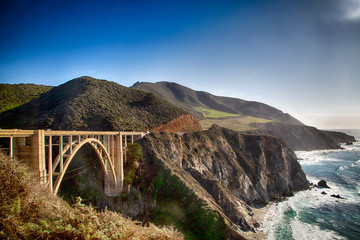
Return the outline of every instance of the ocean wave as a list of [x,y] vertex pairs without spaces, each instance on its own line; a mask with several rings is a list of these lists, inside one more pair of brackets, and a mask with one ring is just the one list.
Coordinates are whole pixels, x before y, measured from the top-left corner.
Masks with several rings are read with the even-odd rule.
[[350,166],[353,167],[360,167],[360,160],[357,160],[357,161],[351,164]]
[[290,198],[286,201],[271,205],[268,209],[268,213],[265,215],[262,230],[266,235],[268,239],[294,239],[298,240],[307,239],[346,239],[334,231],[330,230],[322,229],[318,226],[323,224],[325,220],[317,217],[316,220],[313,224],[302,222],[299,216],[304,209],[316,209],[325,204],[337,204],[336,200],[329,196],[321,194],[319,190],[315,189],[301,192]]
[[347,238],[341,236],[337,233],[334,231],[321,229],[319,226],[312,224],[305,223],[297,220],[292,222],[291,221],[292,235],[293,239],[300,240],[310,240],[308,239],[315,240],[313,239],[320,240],[336,239],[340,240],[347,239]]
[[[297,151],[296,154],[308,180],[316,185],[321,179],[325,180],[330,188],[319,188],[315,187],[305,191],[299,192],[285,201],[270,206],[269,211],[265,216],[263,227],[263,232],[267,234],[267,239],[309,239],[313,240],[322,239],[353,239],[359,239],[360,234],[358,230],[360,225],[359,209],[360,203],[360,142],[357,142],[353,145],[343,145],[344,149],[309,151]],[[332,194],[340,195],[343,199],[331,197]]]
[[330,154],[335,153],[340,150],[318,150],[316,151],[300,152],[296,152],[296,154],[299,160],[299,163],[302,165],[317,165],[326,164],[326,162],[338,162],[342,160]]
[[349,168],[347,167],[349,166],[341,166],[336,170],[339,171],[343,171]]

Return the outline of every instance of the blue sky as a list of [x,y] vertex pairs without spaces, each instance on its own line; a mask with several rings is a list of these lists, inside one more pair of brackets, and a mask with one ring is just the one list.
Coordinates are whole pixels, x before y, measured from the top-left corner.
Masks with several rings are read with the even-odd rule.
[[2,0],[0,7],[0,83],[32,83],[56,86],[74,78],[86,75],[117,82],[128,87],[137,81],[173,81],[197,90],[204,90],[214,94],[264,102],[291,114],[307,124],[322,128],[360,128],[360,0],[266,0],[148,1],[80,1]]

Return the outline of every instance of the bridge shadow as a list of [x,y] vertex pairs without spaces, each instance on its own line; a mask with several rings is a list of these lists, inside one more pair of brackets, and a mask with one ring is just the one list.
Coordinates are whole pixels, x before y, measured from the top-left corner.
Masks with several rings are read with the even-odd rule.
[[105,176],[103,167],[101,165],[100,160],[96,152],[89,144],[85,144],[76,154],[70,164],[65,174],[60,186],[58,194],[60,196],[70,204],[76,203],[76,198],[80,196],[85,204],[90,204],[99,208],[100,209],[104,209],[107,204],[107,197],[104,192],[105,180],[104,181]]

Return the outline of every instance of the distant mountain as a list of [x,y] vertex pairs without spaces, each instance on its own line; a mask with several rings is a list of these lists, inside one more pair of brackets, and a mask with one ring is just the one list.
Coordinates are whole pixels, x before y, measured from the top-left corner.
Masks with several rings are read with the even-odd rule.
[[201,91],[196,91],[178,84],[169,82],[143,83],[138,82],[131,87],[133,88],[140,89],[157,95],[193,114],[199,118],[204,129],[210,128],[214,124],[234,130],[241,131],[245,131],[248,133],[280,136],[295,150],[306,150],[339,148],[338,144],[342,142],[354,142],[354,138],[343,133],[331,132],[324,132],[312,127],[307,126],[302,123],[290,115],[283,112],[275,108],[262,103],[242,100],[234,98],[215,96],[209,93]]
[[176,83],[167,82],[147,83],[140,83],[138,82],[131,87],[153,93],[193,114],[200,119],[204,128],[209,128],[212,124],[216,124],[236,130],[249,130],[254,129],[249,125],[254,122],[272,122],[272,121],[295,125],[303,125],[302,123],[288,114],[268,105],[262,103],[227,97],[216,96],[206,92],[200,91],[196,91]]
[[42,94],[48,91],[53,88],[50,86],[39,85],[31,84],[0,84],[0,113],[14,108],[22,105],[29,102],[34,99],[38,97]]
[[[177,107],[158,97],[153,94],[139,90],[127,88],[116,83],[104,80],[100,80],[89,77],[80,77],[54,88],[28,103],[17,108],[0,114],[0,128],[42,129],[65,130],[127,130],[144,131],[165,124],[187,114],[183,109]],[[193,127],[193,130],[201,130],[201,125],[196,125],[197,119],[189,117],[185,119],[191,122],[185,125]],[[179,132],[184,129],[178,129]]]

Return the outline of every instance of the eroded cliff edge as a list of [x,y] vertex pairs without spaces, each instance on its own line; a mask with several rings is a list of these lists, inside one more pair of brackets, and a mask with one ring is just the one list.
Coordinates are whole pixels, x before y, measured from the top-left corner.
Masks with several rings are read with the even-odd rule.
[[[170,176],[178,178],[179,182],[192,192],[212,210],[218,212],[232,232],[231,238],[242,238],[235,233],[251,231],[255,232],[257,224],[253,216],[252,207],[258,207],[266,205],[269,201],[281,199],[298,191],[307,189],[309,184],[295,154],[280,137],[256,135],[246,135],[214,125],[209,130],[182,134],[161,133],[157,134],[152,133],[144,137],[140,142],[143,148],[144,160],[143,164],[149,183],[153,181],[163,169],[170,172]],[[161,206],[161,198],[159,198],[154,206]]]
[[293,150],[298,151],[307,151],[323,149],[340,149],[340,143],[355,142],[355,138],[344,133],[339,132],[318,130],[317,128],[303,125],[292,125],[273,122],[269,123],[254,123],[250,125],[257,128],[258,130],[252,132],[259,134],[274,135],[282,137],[285,141]]

